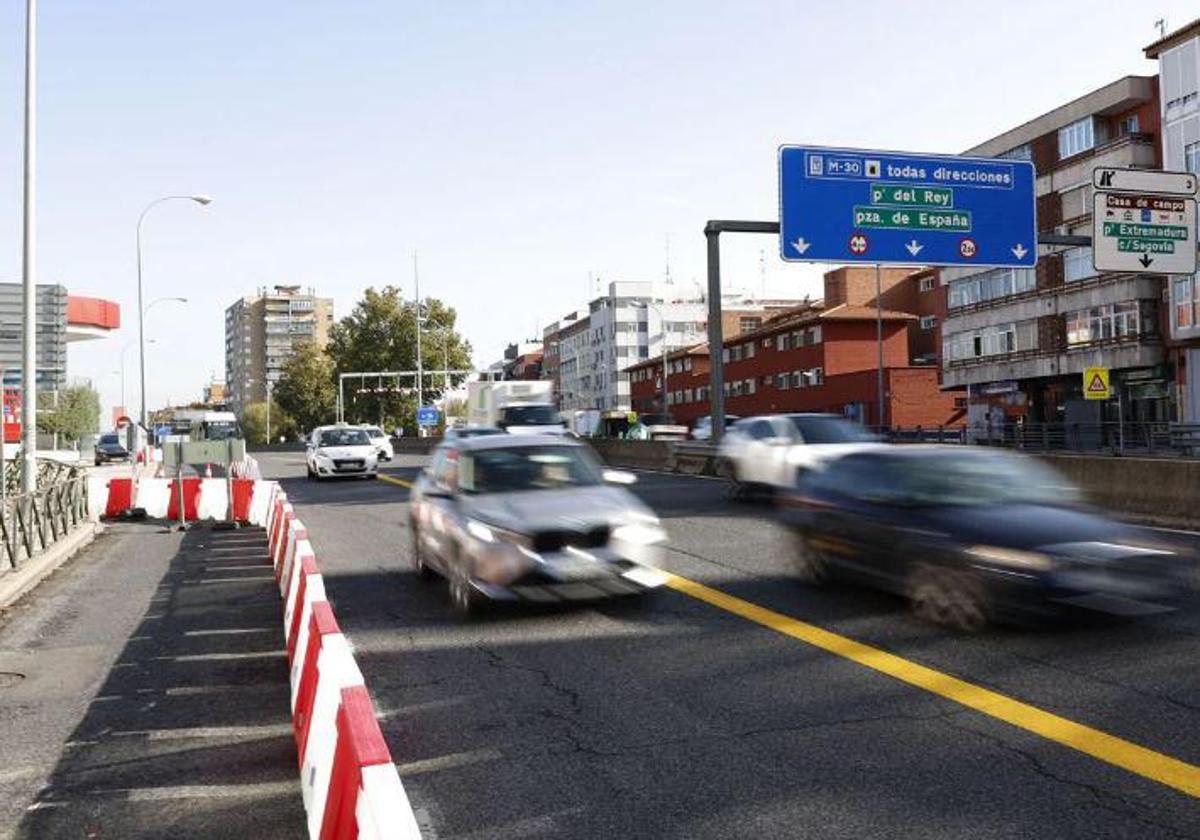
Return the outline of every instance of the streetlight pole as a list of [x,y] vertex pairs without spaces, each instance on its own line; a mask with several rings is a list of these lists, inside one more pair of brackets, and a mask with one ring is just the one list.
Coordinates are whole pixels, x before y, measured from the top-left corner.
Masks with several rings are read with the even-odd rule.
[[37,442],[36,409],[36,176],[36,0],[27,0],[26,9],[25,99],[24,106],[24,149],[23,266],[23,331],[22,354],[23,379],[22,430],[23,465],[21,484],[23,494],[36,491],[36,446]]
[[[415,310],[416,314],[416,358],[417,368],[416,377],[417,409],[419,410],[423,402],[423,376],[421,330],[422,325],[421,308],[421,300],[419,288],[418,255],[414,249],[413,256],[414,292],[416,304]],[[418,423],[417,436],[422,437],[422,428]]]
[[147,205],[139,217],[136,229],[136,246],[139,346],[140,388],[140,424],[146,429],[147,417],[146,388],[145,343],[144,324],[147,307],[143,307],[142,236],[142,224],[147,214],[156,206],[167,201],[176,200],[190,200],[203,206],[211,203],[212,199],[205,195],[172,195],[159,198]]
[[646,300],[642,305],[648,311],[653,309],[660,319],[660,325],[662,365],[662,387],[663,415],[669,414],[668,403],[668,360],[667,323],[662,311],[656,304]]

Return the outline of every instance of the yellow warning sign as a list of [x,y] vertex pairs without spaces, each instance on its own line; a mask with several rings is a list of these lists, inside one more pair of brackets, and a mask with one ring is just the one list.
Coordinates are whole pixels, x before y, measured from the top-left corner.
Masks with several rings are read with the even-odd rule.
[[1083,373],[1083,389],[1085,398],[1091,400],[1105,400],[1110,399],[1112,395],[1110,386],[1109,369],[1104,367],[1086,367]]

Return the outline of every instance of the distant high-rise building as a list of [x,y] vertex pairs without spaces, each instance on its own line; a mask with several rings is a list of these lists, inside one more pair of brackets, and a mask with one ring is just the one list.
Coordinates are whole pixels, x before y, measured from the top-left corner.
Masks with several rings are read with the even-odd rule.
[[321,349],[326,346],[334,316],[332,299],[317,297],[311,289],[302,293],[301,287],[276,285],[271,291],[260,289],[257,295],[243,297],[227,308],[225,316],[225,360],[227,397],[230,408],[240,414],[248,404],[266,401],[266,382],[278,382],[284,364],[300,342],[311,342]]

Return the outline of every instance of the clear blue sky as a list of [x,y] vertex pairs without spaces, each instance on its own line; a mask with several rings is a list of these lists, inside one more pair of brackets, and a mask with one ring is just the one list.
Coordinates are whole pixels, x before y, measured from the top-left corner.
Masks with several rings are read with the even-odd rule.
[[[157,209],[145,228],[147,296],[187,295],[189,306],[162,305],[151,314],[150,406],[195,398],[211,374],[223,375],[223,310],[231,301],[261,285],[299,282],[335,298],[338,315],[347,313],[366,285],[411,284],[411,251],[421,253],[422,291],[456,305],[479,364],[585,300],[589,271],[608,279],[662,277],[665,237],[671,238],[672,271],[681,282],[704,277],[702,223],[709,217],[776,218],[775,149],[782,142],[803,142],[953,153],[1126,74],[1157,71],[1141,54],[1159,16],[1178,27],[1196,14],[1194,2],[706,2],[400,2],[42,0],[40,20],[40,279],[122,302],[126,326],[118,337],[71,349],[70,373],[96,378],[106,407],[118,401],[121,345],[135,337],[134,223],[145,202],[169,192],[207,192],[217,200],[207,209],[177,202]],[[22,36],[24,0],[0,0],[0,279],[20,278]],[[727,243],[725,273],[731,284],[760,290],[759,253],[766,251],[769,291],[818,292],[818,269],[780,264],[774,240],[744,236]],[[127,400],[135,405],[135,351],[128,353]]]

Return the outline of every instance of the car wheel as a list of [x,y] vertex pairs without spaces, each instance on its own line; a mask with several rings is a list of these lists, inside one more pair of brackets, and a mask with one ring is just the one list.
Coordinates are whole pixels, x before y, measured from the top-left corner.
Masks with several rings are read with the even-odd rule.
[[414,571],[419,578],[423,580],[428,580],[433,577],[433,572],[425,562],[421,545],[420,533],[415,526],[410,526],[412,538],[410,561]]
[[475,591],[471,586],[466,572],[457,559],[451,564],[450,573],[448,579],[450,600],[455,611],[465,618],[470,616],[477,611],[478,603],[478,597]]
[[804,534],[797,532],[795,539],[795,547],[793,555],[793,566],[796,577],[801,583],[812,586],[819,586],[829,581],[831,576],[829,567],[823,552],[814,546],[811,538]]
[[977,632],[987,624],[987,610],[983,591],[977,580],[969,574],[930,564],[919,564],[909,576],[907,593],[913,614],[921,620],[960,632]]

